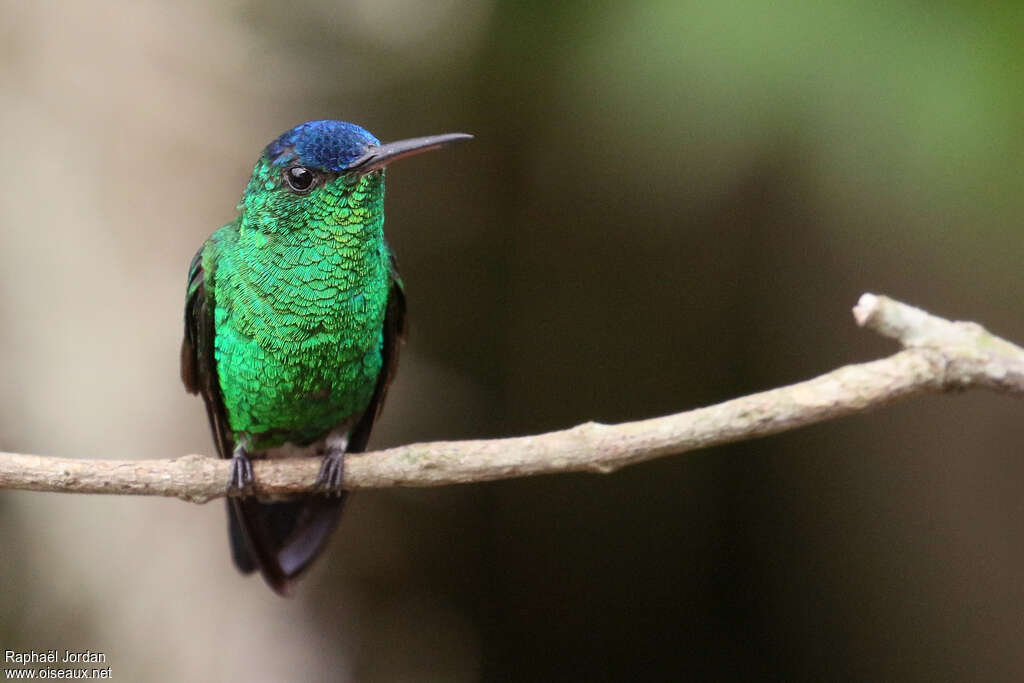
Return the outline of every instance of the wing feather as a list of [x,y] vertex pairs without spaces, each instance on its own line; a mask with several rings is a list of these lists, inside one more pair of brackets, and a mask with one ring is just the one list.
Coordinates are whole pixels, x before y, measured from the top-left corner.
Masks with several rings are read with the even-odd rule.
[[[215,258],[210,252],[216,250],[217,245],[212,236],[196,254],[190,264],[184,318],[184,336],[181,349],[181,378],[189,393],[199,393],[203,397],[218,453],[221,458],[230,458],[233,450],[233,439],[219,385],[214,354],[215,342],[214,317],[215,303],[214,296]],[[206,263],[211,264],[211,272],[207,271]]]

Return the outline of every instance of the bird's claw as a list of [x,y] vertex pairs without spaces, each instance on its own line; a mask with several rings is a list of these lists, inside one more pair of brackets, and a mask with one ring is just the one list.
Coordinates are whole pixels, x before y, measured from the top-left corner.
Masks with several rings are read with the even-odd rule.
[[315,490],[326,495],[342,496],[343,491],[345,451],[329,451],[324,457],[314,485]]
[[250,494],[253,492],[254,480],[254,476],[252,463],[244,447],[238,446],[234,452],[230,464],[230,472],[228,486],[228,493],[238,495]]

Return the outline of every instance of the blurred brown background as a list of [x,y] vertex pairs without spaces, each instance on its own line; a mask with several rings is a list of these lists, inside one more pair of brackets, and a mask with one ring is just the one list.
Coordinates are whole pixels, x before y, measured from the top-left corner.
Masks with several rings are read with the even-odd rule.
[[[894,346],[854,327],[849,310],[863,291],[885,292],[949,317],[976,319],[1011,339],[1024,340],[1022,208],[1022,11],[1017,3],[931,2],[526,2],[385,0],[273,2],[9,2],[0,4],[0,294],[0,450],[84,457],[159,458],[213,452],[201,401],[184,393],[177,369],[186,267],[205,236],[229,219],[261,146],[303,119],[338,118],[363,124],[383,140],[463,129],[478,135],[473,143],[399,164],[389,173],[388,232],[407,283],[413,332],[373,444],[531,433],[591,420],[622,421],[704,405],[890,353]],[[241,579],[230,564],[222,503],[5,492],[0,498],[0,649],[90,648],[106,653],[116,680],[476,681],[601,680],[1011,681],[1024,679],[1024,520],[1021,403],[981,393],[913,400],[886,410],[763,440],[665,459],[607,476],[571,475],[431,490],[392,490],[357,494],[331,547],[290,601],[278,600],[257,578]]]

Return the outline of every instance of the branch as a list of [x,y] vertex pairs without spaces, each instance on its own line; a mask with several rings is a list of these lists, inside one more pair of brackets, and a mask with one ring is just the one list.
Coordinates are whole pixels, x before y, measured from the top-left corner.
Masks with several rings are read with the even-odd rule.
[[[565,430],[525,437],[413,444],[371,453],[351,454],[346,458],[345,487],[351,489],[403,486],[436,486],[569,471],[611,472],[624,466],[654,458],[772,434],[868,410],[914,395],[979,387],[1016,394],[1024,393],[1024,349],[993,335],[975,323],[949,321],[888,298],[865,293],[853,311],[858,324],[902,343],[904,350],[881,360],[843,367],[810,380],[677,414],[614,425],[587,423]],[[201,503],[225,495],[229,461],[194,455],[167,460],[87,460],[0,453],[0,489],[170,496]],[[254,461],[257,494],[280,494],[310,492],[320,466],[320,458]]]

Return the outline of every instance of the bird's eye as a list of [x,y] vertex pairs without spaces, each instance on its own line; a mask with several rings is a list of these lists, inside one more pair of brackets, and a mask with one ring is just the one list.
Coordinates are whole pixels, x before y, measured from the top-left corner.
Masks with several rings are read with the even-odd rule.
[[301,166],[293,166],[286,169],[284,173],[285,180],[292,191],[302,194],[307,192],[314,186],[316,179],[316,174],[308,168]]

